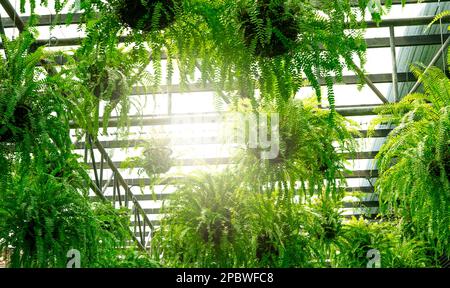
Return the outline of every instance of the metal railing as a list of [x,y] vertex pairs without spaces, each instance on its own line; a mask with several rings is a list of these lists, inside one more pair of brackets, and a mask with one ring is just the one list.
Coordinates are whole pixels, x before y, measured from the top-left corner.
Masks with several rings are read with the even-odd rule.
[[[91,135],[86,135],[86,140],[84,145],[84,159],[85,163],[89,162],[93,163],[93,167],[94,178],[91,184],[91,188],[96,195],[103,201],[110,201],[113,206],[117,209],[125,208],[131,211],[131,222],[130,233],[132,237],[141,249],[148,250],[154,227],[146,213],[135,196],[108,154],[98,139],[94,139]],[[104,179],[104,171],[107,167],[112,170],[112,174],[108,179]],[[112,197],[105,197],[106,190],[110,187],[112,182],[113,186]],[[95,149],[100,153],[100,161],[96,162]]]

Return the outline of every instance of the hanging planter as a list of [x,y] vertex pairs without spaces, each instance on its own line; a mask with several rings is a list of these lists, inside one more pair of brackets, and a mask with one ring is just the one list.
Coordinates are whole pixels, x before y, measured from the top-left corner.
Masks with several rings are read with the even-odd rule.
[[[435,159],[430,162],[428,166],[428,170],[430,174],[438,180],[441,178],[442,173],[441,166],[438,160]],[[450,149],[449,152],[444,155],[441,161],[442,167],[443,167],[448,180],[450,181]]]
[[[230,242],[232,242],[234,238],[234,228],[232,224],[231,217],[232,213],[230,208],[225,208],[222,217],[218,217],[211,223],[202,223],[199,228],[199,233],[202,239],[206,243],[210,243],[212,240],[212,244],[217,248],[225,238]],[[217,210],[213,212],[219,213]]]
[[93,72],[91,77],[91,81],[95,84],[92,91],[94,96],[102,100],[109,101],[117,101],[122,95],[126,94],[127,86],[126,77],[120,70],[116,69],[109,69],[107,68],[99,74],[93,67]]
[[167,172],[173,166],[172,151],[168,146],[169,140],[167,139],[154,139],[150,142],[146,142],[139,146],[143,148],[142,156],[138,157],[130,157],[123,161],[120,167],[123,169],[130,168],[128,169],[139,168],[139,174],[144,172],[153,180],[158,179],[158,174],[162,174]]
[[[239,18],[244,36],[244,41],[247,47],[251,47],[256,44],[255,53],[262,57],[271,58],[285,54],[289,51],[291,46],[294,45],[297,38],[300,32],[293,12],[284,1],[270,0],[257,0],[255,6],[251,7],[246,7],[239,12]],[[252,17],[256,15],[256,21]]]
[[[176,0],[121,0],[116,3],[116,12],[121,22],[130,28],[144,31],[161,30],[172,24],[175,20],[175,14],[174,9]],[[155,23],[158,27],[152,27]],[[159,17],[156,21],[154,17]]]
[[[325,217],[320,221],[321,233],[317,235],[319,239],[323,239],[326,241],[331,241],[335,239],[339,234],[341,230],[342,226],[341,221],[340,223],[339,218],[333,217],[328,216],[330,215],[325,215]],[[340,217],[340,214],[336,216]]]
[[[0,142],[2,143],[15,142],[19,141],[23,138],[23,134],[24,130],[31,128],[31,109],[28,105],[18,104],[15,109],[12,117],[10,121],[9,125],[0,125]],[[14,130],[7,126],[15,126]]]
[[150,175],[166,173],[170,169],[172,165],[172,161],[171,157],[172,151],[170,148],[162,146],[158,147],[159,146],[151,146],[144,149],[143,153],[144,157],[143,164],[143,168],[150,177]]
[[257,240],[256,259],[258,259],[258,261],[263,261],[264,259],[272,261],[279,253],[279,251],[272,238],[267,232],[263,231],[259,236],[258,234]]

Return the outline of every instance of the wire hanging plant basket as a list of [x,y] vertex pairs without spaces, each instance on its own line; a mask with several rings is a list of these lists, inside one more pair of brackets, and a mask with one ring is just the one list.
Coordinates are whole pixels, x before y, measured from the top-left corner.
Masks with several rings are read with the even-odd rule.
[[115,10],[120,21],[125,25],[131,28],[148,32],[148,31],[161,30],[171,25],[175,20],[175,7],[177,0],[118,0],[115,4]]
[[[441,157],[441,159],[435,159],[430,162],[428,166],[428,170],[431,176],[432,175],[437,180],[441,179],[441,175],[442,176],[446,176],[449,181],[450,181],[450,143],[447,147],[447,149]],[[442,173],[445,172],[445,175]]]
[[118,69],[114,69],[106,68],[102,71],[98,71],[97,66],[91,66],[91,80],[94,84],[92,91],[94,96],[99,99],[107,101],[118,101],[121,97],[121,96],[126,94],[127,90],[127,83],[126,76]]
[[15,108],[12,116],[6,124],[0,124],[0,143],[10,143],[19,141],[23,138],[23,134],[25,130],[29,130],[31,127],[31,109],[28,105],[22,104],[18,104]]
[[139,168],[139,174],[146,173],[148,177],[152,180],[158,179],[159,175],[168,172],[173,165],[174,161],[172,155],[173,152],[169,145],[170,140],[167,137],[162,139],[153,139],[149,141],[144,142],[136,147],[142,148],[142,152],[141,156],[135,157],[129,157],[121,163],[121,168],[128,169]]
[[161,174],[168,172],[171,167],[172,167],[173,161],[171,157],[173,151],[169,147],[165,146],[158,146],[150,146],[144,149],[143,156],[144,154],[143,166],[144,170],[148,175]]
[[254,47],[255,54],[262,57],[271,58],[285,54],[289,52],[291,46],[294,45],[300,32],[296,19],[294,11],[285,1],[277,0],[257,0],[255,4],[246,6],[241,9],[238,14],[238,18],[241,24],[241,28],[244,35],[244,42],[248,48]]

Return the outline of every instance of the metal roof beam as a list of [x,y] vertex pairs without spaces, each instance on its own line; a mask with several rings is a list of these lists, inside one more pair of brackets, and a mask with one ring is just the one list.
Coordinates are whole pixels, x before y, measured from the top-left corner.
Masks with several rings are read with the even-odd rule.
[[[427,25],[434,19],[435,15],[430,15],[428,16],[419,16],[408,18],[401,18],[385,19],[379,23],[370,20],[365,22],[367,28],[377,28],[393,26],[397,27],[404,26],[410,26]],[[39,15],[39,22],[35,25],[39,26],[62,25],[66,25],[68,20],[69,16],[68,14],[55,15],[49,14]],[[72,21],[69,23],[76,25],[82,23],[82,18],[80,13],[75,13],[72,17]],[[12,20],[8,18],[3,18],[4,26],[6,28],[11,28],[16,26]],[[31,17],[28,16],[21,16],[22,22],[27,23]],[[443,17],[442,20],[443,23],[450,23],[450,17]],[[431,2],[437,2],[436,0]]]
[[[395,41],[396,47],[409,47],[431,45],[441,45],[441,37],[438,33],[433,35],[422,35],[406,36],[394,37]],[[366,38],[367,47],[371,49],[374,48],[389,48],[391,39],[388,37],[382,37],[378,38]],[[52,40],[52,47],[76,46],[80,45],[84,38],[62,38],[60,39]],[[50,41],[50,39],[41,39],[36,41],[38,46],[42,46],[47,45]],[[448,38],[450,34],[448,33],[443,35],[444,39]],[[0,44],[0,49],[4,48]],[[125,39],[121,39],[121,41]]]
[[[444,52],[450,44],[450,36],[442,45],[433,58],[423,73],[425,73],[433,66],[434,66],[439,59],[439,58],[444,57],[445,57]],[[418,89],[421,84],[421,82],[419,81],[417,81],[409,93],[410,94],[414,93]]]
[[[14,8],[9,1],[10,0],[0,0],[0,3],[3,7],[5,11],[13,22],[15,27],[17,27],[20,32],[24,31],[25,27],[25,25],[21,18],[15,10]],[[6,24],[5,27],[6,28],[7,28]]]

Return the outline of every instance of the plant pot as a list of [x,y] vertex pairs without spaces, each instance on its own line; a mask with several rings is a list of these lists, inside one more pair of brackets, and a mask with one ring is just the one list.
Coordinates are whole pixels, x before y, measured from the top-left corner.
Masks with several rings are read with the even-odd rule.
[[261,157],[261,153],[263,152],[267,152],[269,150],[265,149],[262,149],[258,147],[259,148],[247,148],[250,153],[254,155],[257,159],[262,160],[260,161],[267,160],[270,166],[271,165],[281,165],[285,162],[285,158],[282,154],[282,152],[281,150],[275,158],[271,158],[265,159]]
[[215,247],[219,247],[225,235],[228,241],[231,242],[234,240],[234,229],[231,220],[231,210],[228,208],[226,208],[225,211],[224,219],[217,219],[209,226],[203,222],[200,226],[199,231],[200,236],[205,243],[209,243],[211,240]]
[[329,241],[334,240],[337,236],[339,232],[339,227],[335,227],[337,226],[330,224],[326,224],[322,227],[324,231],[323,237],[324,235],[325,240]]
[[258,13],[257,19],[261,21],[263,29],[265,30],[268,24],[268,19],[270,19],[272,30],[270,37],[270,41],[268,43],[264,43],[261,39],[257,39],[258,31],[257,26],[251,20],[249,8],[245,8],[239,12],[238,16],[241,23],[244,36],[244,42],[249,48],[255,40],[256,42],[255,53],[262,57],[271,58],[285,54],[290,50],[290,46],[294,44],[300,32],[298,27],[296,24],[296,20],[292,13],[288,13],[288,8],[282,1],[264,0],[258,0],[256,4]]
[[[174,8],[176,0],[122,0],[117,3],[116,12],[121,22],[131,28],[144,31],[161,30],[167,27],[175,21],[175,15]],[[161,10],[160,8],[158,27],[153,27],[153,17],[158,4],[160,4]]]
[[[117,70],[113,72],[108,72],[106,71],[99,76],[98,74],[94,74],[92,78],[93,78],[94,83],[98,83],[93,87],[93,92],[94,96],[102,100],[109,101],[117,101],[125,92],[126,80],[126,76],[120,71]],[[111,83],[109,82],[114,82],[113,87],[110,87]]]
[[18,104],[15,109],[12,117],[9,122],[14,126],[19,129],[19,131],[14,132],[9,128],[3,125],[0,125],[0,143],[8,143],[21,141],[23,138],[23,134],[24,130],[31,127],[31,109],[28,105]]
[[273,242],[270,236],[266,233],[262,233],[257,237],[257,241],[256,258],[260,261],[264,260],[265,259],[269,259],[272,261],[277,256],[279,252],[277,248]]
[[145,159],[144,168],[147,174],[150,175],[166,173],[172,166],[172,162],[171,158],[172,150],[167,147],[153,147],[151,148],[147,148],[144,152]]
[[223,230],[222,223],[223,222],[218,219],[210,226],[204,223],[200,226],[199,232],[201,237],[204,242],[204,243],[208,243],[211,241],[214,246],[217,247],[220,245],[222,238]]
[[[428,166],[428,170],[429,174],[438,180],[440,179],[442,172],[441,173],[440,163],[436,160],[432,160]],[[448,153],[443,157],[442,162],[442,164],[447,177],[448,181],[450,181],[450,153]]]

